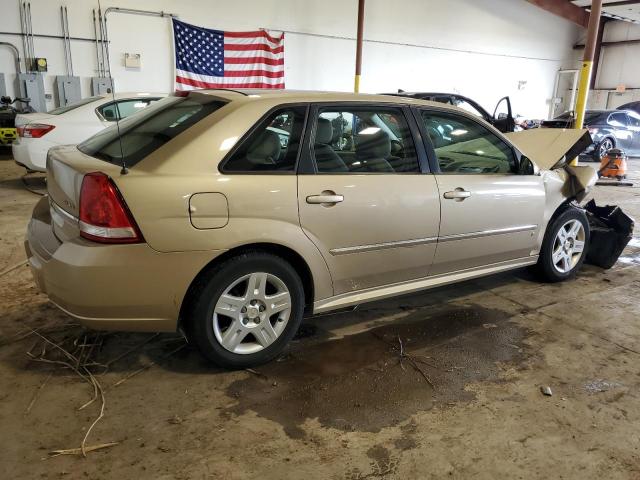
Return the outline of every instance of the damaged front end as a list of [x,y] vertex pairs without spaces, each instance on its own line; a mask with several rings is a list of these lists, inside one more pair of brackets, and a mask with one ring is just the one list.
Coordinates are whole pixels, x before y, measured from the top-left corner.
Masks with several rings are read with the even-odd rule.
[[608,205],[601,207],[597,206],[594,200],[590,200],[584,207],[589,221],[590,231],[590,241],[586,261],[597,266],[607,269],[613,266],[633,236],[634,220],[626,214],[617,206]]
[[[521,153],[531,160],[540,170],[546,183],[553,192],[546,193],[561,197],[563,201],[574,201],[578,203],[584,200],[598,179],[597,170],[590,165],[569,165],[570,160],[575,158],[591,144],[592,140],[588,130],[566,129],[550,129],[541,128],[505,134]],[[598,207],[592,199],[584,207],[590,224],[591,238],[587,253],[587,262],[606,269],[614,265],[633,235],[634,220],[623,212],[618,206],[610,206]]]

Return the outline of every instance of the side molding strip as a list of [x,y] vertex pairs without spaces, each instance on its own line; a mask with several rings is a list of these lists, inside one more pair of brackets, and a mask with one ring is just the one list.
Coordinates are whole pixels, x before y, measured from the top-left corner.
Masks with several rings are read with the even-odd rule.
[[448,235],[439,238],[438,242],[445,242],[457,240],[477,238],[496,235],[536,230],[538,226],[536,225],[526,225],[522,226],[519,226],[500,229],[489,230],[473,232],[460,234]]
[[408,247],[433,243],[437,243],[438,239],[437,237],[430,237],[428,238],[406,240],[376,244],[362,245],[350,247],[344,247],[332,249],[331,248],[330,253],[335,256],[353,253],[359,253],[371,251],[402,247]]

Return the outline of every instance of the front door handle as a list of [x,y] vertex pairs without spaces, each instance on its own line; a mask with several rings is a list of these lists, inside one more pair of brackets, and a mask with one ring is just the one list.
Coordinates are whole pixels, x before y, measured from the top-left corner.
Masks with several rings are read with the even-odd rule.
[[320,204],[325,206],[329,206],[334,205],[343,201],[345,196],[334,193],[333,191],[324,191],[318,195],[311,195],[306,197],[306,202],[309,204]]
[[459,187],[452,191],[446,192],[443,195],[445,199],[452,199],[459,202],[471,196],[471,192],[467,191],[460,187]]

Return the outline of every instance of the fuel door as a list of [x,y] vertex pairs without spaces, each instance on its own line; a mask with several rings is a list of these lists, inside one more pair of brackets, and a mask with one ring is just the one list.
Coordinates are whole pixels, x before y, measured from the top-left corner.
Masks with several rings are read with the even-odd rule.
[[216,229],[221,228],[227,225],[229,218],[228,202],[226,196],[218,192],[205,192],[193,194],[189,200],[189,212],[191,224],[197,229]]

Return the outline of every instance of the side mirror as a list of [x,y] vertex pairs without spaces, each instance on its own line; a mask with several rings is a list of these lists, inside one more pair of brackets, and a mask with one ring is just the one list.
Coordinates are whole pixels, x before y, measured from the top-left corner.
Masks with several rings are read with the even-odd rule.
[[520,160],[519,171],[518,173],[522,175],[539,175],[540,171],[538,167],[527,157],[523,155]]
[[504,119],[508,118],[508,117],[507,113],[502,112],[498,114],[497,119],[501,120]]

